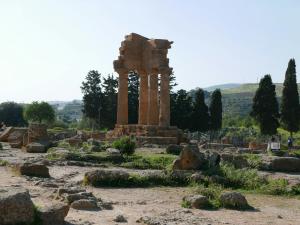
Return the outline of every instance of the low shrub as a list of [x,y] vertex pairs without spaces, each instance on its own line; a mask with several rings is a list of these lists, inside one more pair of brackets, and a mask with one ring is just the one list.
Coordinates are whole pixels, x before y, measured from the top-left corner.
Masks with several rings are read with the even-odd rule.
[[209,199],[209,203],[208,208],[219,208],[221,207],[220,198],[222,192],[224,188],[220,185],[215,184],[211,184],[207,186],[206,186],[202,184],[198,186],[197,186],[195,190],[196,193],[205,196]]
[[259,191],[265,194],[276,195],[282,195],[291,194],[293,193],[288,190],[288,181],[285,179],[269,179],[266,184],[262,185],[259,189]]
[[185,200],[184,199],[181,203],[181,207],[186,208],[191,208],[192,206],[190,202]]
[[120,150],[121,154],[130,155],[132,155],[134,153],[136,146],[136,142],[134,140],[127,136],[125,136],[113,142],[112,147],[117,149]]
[[0,159],[0,166],[4,166],[8,165],[8,161]]
[[179,155],[181,152],[183,148],[182,146],[178,145],[171,144],[173,145],[169,145],[166,149],[166,152],[169,154]]

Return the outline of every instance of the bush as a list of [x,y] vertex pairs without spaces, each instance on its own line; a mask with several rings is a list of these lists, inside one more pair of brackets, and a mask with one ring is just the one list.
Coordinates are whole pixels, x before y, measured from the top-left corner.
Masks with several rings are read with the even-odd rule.
[[203,184],[196,187],[196,193],[200,194],[207,197],[209,199],[209,203],[210,203],[208,207],[214,208],[218,208],[221,206],[220,199],[221,194],[223,190],[223,187],[219,185],[213,184],[206,186],[203,185]]
[[117,149],[120,150],[121,154],[130,155],[132,155],[135,151],[136,145],[135,141],[130,138],[131,137],[125,136],[121,138],[120,139],[113,142],[112,147]]
[[1,142],[0,145],[0,150],[3,150],[3,146]]
[[179,145],[176,145],[172,144],[174,145],[170,145],[166,148],[166,152],[169,154],[179,155],[181,152],[183,148],[183,147]]

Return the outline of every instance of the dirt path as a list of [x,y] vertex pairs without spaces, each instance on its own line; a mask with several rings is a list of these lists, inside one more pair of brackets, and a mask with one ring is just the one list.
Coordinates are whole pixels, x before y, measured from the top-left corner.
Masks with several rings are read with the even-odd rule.
[[[147,224],[156,225],[218,225],[223,224],[242,225],[246,224],[253,225],[300,225],[300,200],[295,198],[259,195],[246,195],[247,201],[257,210],[251,211],[241,211],[221,209],[219,210],[207,210],[183,209],[180,205],[182,197],[190,193],[190,188],[169,188],[165,187],[147,188],[99,188],[87,187],[87,191],[93,192],[96,197],[100,198],[106,202],[112,202],[113,210],[89,211],[79,211],[71,208],[65,220],[71,225],[111,225],[122,224],[112,221],[120,214],[124,215],[127,219],[129,225],[141,225],[145,223],[139,222],[140,217],[148,218],[152,218],[154,222]],[[37,185],[36,180],[17,176],[5,167],[0,167],[0,186],[22,186],[29,190],[35,204],[40,205],[48,204],[54,200],[50,197],[56,189]],[[63,184],[77,185],[83,178],[85,172],[97,169],[96,167],[60,166],[49,166],[51,177],[52,175],[54,181],[61,180]],[[26,154],[16,150],[0,152],[0,158],[12,162],[31,158],[42,157],[38,154]]]

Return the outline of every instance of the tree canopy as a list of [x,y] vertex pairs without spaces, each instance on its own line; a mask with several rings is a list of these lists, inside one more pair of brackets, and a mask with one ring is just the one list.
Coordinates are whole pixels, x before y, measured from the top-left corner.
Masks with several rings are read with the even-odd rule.
[[210,115],[210,130],[220,130],[222,127],[222,97],[220,89],[216,89],[212,94],[211,97],[209,109]]
[[295,61],[294,59],[290,59],[288,66],[286,71],[285,78],[283,85],[282,97],[281,108],[281,121],[284,128],[292,134],[292,132],[296,132],[299,130],[300,116],[299,96],[296,77],[296,66]]
[[46,102],[40,102],[40,103],[35,101],[28,105],[26,107],[24,111],[24,117],[27,121],[31,122],[46,123],[50,123],[54,121],[55,119],[55,112],[53,108]]
[[277,129],[279,126],[278,117],[279,119],[279,108],[278,103],[276,97],[275,86],[272,82],[271,75],[265,75],[260,81],[259,86],[257,90],[253,99],[252,111],[250,115],[259,123],[260,130],[262,134],[268,135],[272,135],[277,133]]
[[23,106],[14,102],[5,102],[0,104],[0,123],[3,122],[8,126],[23,126],[27,123],[26,122],[23,117]]

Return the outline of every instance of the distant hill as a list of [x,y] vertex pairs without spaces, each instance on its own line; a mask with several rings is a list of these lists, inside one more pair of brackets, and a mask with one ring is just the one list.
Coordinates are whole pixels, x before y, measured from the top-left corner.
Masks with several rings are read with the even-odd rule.
[[204,88],[203,89],[209,92],[214,91],[216,89],[226,90],[228,89],[237,88],[241,86],[243,84],[235,83],[229,83],[225,84],[215,85]]
[[[258,83],[245,83],[247,84],[242,84],[239,86],[223,90],[222,89],[222,94],[223,108],[224,114],[236,115],[243,116],[248,115],[251,110],[252,104],[252,100],[258,87]],[[276,83],[276,92],[279,103],[282,95],[283,85],[282,83]],[[299,85],[298,83],[298,89],[300,93]]]

